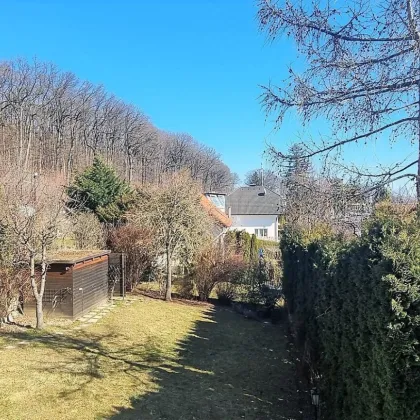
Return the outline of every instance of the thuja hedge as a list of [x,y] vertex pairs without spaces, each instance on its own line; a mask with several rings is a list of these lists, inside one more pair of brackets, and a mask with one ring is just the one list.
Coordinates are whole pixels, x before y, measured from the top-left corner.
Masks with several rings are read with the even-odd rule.
[[415,212],[386,204],[379,207],[366,225],[361,237],[350,241],[322,231],[309,234],[285,229],[281,242],[284,268],[283,286],[289,308],[310,362],[312,372],[319,372],[321,393],[321,398],[324,403],[323,418],[332,420],[343,419],[420,420],[420,224]]

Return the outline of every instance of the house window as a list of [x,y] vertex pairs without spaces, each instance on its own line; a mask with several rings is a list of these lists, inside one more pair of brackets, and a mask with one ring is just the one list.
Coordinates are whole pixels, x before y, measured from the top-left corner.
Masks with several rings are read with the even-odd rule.
[[264,228],[260,229],[255,229],[255,235],[258,237],[267,237],[268,235],[268,229]]

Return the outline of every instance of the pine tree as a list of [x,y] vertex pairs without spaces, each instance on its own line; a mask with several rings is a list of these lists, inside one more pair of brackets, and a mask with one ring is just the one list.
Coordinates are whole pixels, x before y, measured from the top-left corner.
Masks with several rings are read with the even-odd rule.
[[311,170],[311,165],[309,159],[305,157],[306,153],[302,144],[296,143],[289,148],[288,156],[289,156],[285,175],[286,179],[294,178],[299,177],[306,176]]
[[132,192],[128,184],[124,181],[120,179],[113,168],[105,164],[102,159],[95,157],[93,164],[75,178],[74,183],[68,187],[67,192],[69,199],[69,206],[85,212],[94,212],[101,222],[116,224],[127,210],[132,197]]

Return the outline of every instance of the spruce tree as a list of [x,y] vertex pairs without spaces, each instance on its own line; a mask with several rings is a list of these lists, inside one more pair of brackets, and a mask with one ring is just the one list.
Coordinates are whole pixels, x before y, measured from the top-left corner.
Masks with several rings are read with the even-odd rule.
[[69,199],[69,206],[84,212],[94,212],[101,222],[114,224],[121,220],[129,205],[132,197],[132,192],[129,185],[124,181],[120,179],[113,168],[107,165],[102,159],[95,157],[92,166],[88,167],[85,171],[75,177],[73,184],[68,187],[67,192]]

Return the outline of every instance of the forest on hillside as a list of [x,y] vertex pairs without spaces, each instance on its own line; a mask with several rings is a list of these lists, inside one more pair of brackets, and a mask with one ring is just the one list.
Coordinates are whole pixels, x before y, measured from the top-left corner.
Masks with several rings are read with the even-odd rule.
[[99,156],[115,167],[120,175],[129,182],[144,184],[161,182],[162,176],[187,168],[193,179],[199,182],[204,190],[227,192],[232,188],[237,178],[222,161],[219,154],[213,149],[200,143],[188,134],[166,132],[158,129],[140,109],[133,105],[125,103],[106,91],[102,86],[83,81],[70,72],[62,72],[52,64],[33,61],[16,60],[0,63],[0,169],[16,165],[23,170],[44,173],[59,173],[69,181],[73,175],[92,163],[94,157]]

